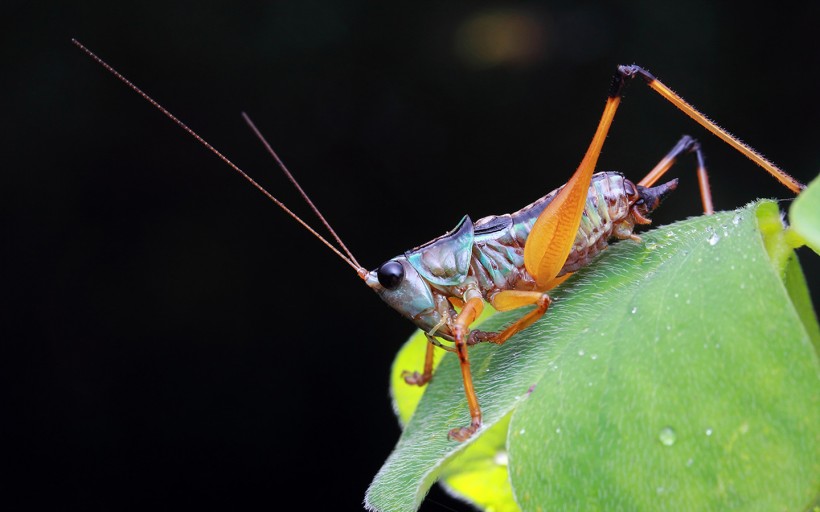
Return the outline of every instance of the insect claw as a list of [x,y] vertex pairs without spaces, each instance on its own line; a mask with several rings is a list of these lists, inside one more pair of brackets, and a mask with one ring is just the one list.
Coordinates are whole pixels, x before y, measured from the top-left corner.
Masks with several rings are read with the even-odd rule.
[[402,372],[401,376],[408,385],[416,385],[421,387],[427,383],[432,379],[432,375],[426,375],[416,371],[411,372],[406,370]]
[[448,432],[448,439],[450,439],[459,442],[463,442],[470,438],[478,429],[480,427],[480,423],[473,423],[467,427],[456,428],[452,429]]
[[468,336],[467,342],[466,342],[468,346],[476,345],[482,342],[492,342],[496,338],[498,333],[494,332],[481,331],[476,329],[471,331]]

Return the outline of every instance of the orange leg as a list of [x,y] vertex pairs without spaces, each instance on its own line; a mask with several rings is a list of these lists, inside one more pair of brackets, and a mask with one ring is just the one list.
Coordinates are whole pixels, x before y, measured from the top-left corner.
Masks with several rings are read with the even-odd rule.
[[536,307],[502,331],[494,332],[471,331],[465,339],[469,326],[479,315],[483,306],[481,299],[475,298],[468,301],[457,318],[453,329],[456,353],[458,354],[466,396],[471,416],[471,422],[470,426],[452,429],[447,436],[457,441],[463,441],[469,438],[481,425],[481,411],[473,385],[467,348],[484,340],[501,345],[518,332],[530,326],[546,312],[551,301],[548,295],[540,292],[511,290],[501,292],[494,297],[493,304],[500,310],[511,309],[534,303]]
[[401,375],[407,384],[414,385],[423,386],[432,379],[432,374],[434,351],[435,349],[434,340],[431,336],[427,335],[428,343],[426,349],[424,365],[422,374],[417,371],[412,372],[408,371],[403,371]]
[[697,172],[704,213],[710,215],[714,213],[711,191],[704,161],[703,154],[699,142],[688,135],[684,135],[678,142],[669,152],[638,184],[639,186],[650,187],[655,183],[675,164],[678,157],[683,154],[693,152],[696,154],[698,166]]
[[456,352],[458,356],[461,370],[465,393],[471,417],[470,425],[465,427],[451,429],[448,434],[448,438],[461,442],[469,438],[481,426],[482,416],[480,406],[475,391],[472,378],[465,334],[469,331],[469,327],[480,314],[483,309],[483,302],[481,298],[472,298],[467,301],[456,319],[452,328]]
[[515,293],[516,308],[527,304],[535,304],[535,308],[517,320],[500,332],[486,332],[477,330],[471,331],[468,341],[468,345],[473,345],[485,341],[500,345],[504,343],[513,335],[525,329],[531,325],[545,314],[552,301],[547,294],[535,291],[531,292],[515,291],[499,293],[493,301],[493,306],[502,309],[512,309],[505,301],[503,297],[505,293]]

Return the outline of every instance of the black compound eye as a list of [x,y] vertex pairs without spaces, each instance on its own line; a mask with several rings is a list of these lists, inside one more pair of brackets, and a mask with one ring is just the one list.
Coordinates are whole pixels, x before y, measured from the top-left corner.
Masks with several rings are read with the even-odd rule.
[[401,263],[397,261],[388,261],[379,267],[377,271],[378,282],[385,288],[389,290],[394,289],[400,285],[404,277],[404,269]]

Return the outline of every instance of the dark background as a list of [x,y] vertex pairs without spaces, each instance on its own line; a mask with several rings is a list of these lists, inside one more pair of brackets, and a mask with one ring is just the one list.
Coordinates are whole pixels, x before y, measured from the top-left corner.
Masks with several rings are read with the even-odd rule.
[[[632,2],[626,7],[570,2],[382,2],[314,0],[282,2],[69,3],[6,3],[0,24],[2,122],[3,322],[1,461],[15,476],[0,483],[3,504],[96,510],[154,508],[358,510],[366,488],[399,436],[386,388],[391,359],[413,328],[366,289],[349,268],[217,159],[70,44],[73,36],[104,57],[310,221],[314,219],[238,116],[248,110],[360,261],[370,268],[453,227],[465,212],[474,218],[516,210],[566,181],[579,162],[597,123],[616,64],[639,62],[714,119],[805,182],[820,170],[818,4],[736,8],[711,2]],[[790,198],[792,193],[636,82],[630,86],[598,166],[639,179],[685,132],[701,138],[708,159],[717,209],[731,209],[759,197]],[[654,218],[660,225],[700,213],[691,158],[673,172],[684,183]],[[423,510],[465,510],[435,487]],[[817,256],[804,250],[800,254],[817,296]]]

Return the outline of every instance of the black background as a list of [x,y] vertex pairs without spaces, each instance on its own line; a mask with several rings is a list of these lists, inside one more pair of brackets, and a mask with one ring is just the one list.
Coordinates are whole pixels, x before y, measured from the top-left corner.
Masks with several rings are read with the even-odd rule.
[[[713,2],[633,2],[625,7],[573,2],[383,2],[312,0],[283,2],[59,3],[6,3],[0,24],[2,76],[3,370],[2,462],[15,476],[3,480],[3,501],[28,509],[46,503],[61,509],[197,508],[359,510],[366,487],[400,435],[388,398],[387,379],[392,356],[413,328],[379,301],[343,263],[203,148],[70,44],[72,36],[89,46],[208,139],[310,222],[314,219],[238,116],[248,110],[363,265],[370,268],[453,227],[465,212],[475,218],[516,210],[564,182],[576,168],[597,123],[616,64],[639,62],[707,114],[805,182],[818,174],[819,106],[818,4],[736,8]],[[598,166],[638,179],[686,132],[702,139],[718,209],[732,209],[758,197],[792,197],[778,183],[637,82],[630,86]],[[700,213],[691,158],[673,171],[684,183],[654,218],[659,225]],[[486,33],[525,41],[524,53],[489,61],[470,45],[472,34],[496,48],[503,44]],[[423,510],[465,510],[435,487]],[[817,256],[803,249],[801,256],[816,296]]]

